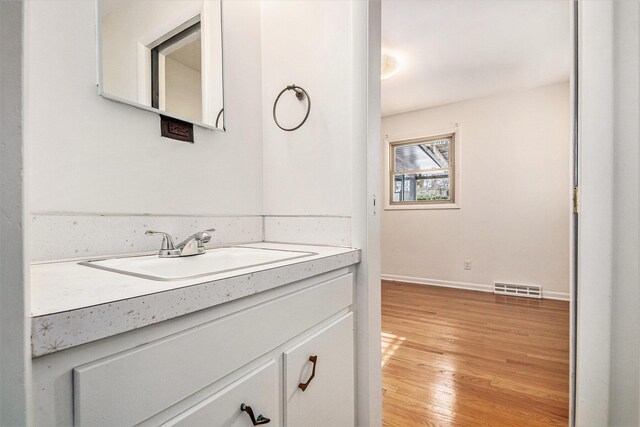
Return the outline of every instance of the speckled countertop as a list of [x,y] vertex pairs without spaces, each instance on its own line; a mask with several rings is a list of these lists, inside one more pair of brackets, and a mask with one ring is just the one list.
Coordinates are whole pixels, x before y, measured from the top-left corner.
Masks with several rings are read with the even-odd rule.
[[259,248],[314,252],[316,255],[191,279],[179,280],[167,282],[155,281],[78,265],[78,260],[52,263],[32,264],[31,271],[32,356],[36,357],[107,337],[210,307],[360,262],[360,250],[341,247],[298,245],[267,243],[256,243],[242,246]]

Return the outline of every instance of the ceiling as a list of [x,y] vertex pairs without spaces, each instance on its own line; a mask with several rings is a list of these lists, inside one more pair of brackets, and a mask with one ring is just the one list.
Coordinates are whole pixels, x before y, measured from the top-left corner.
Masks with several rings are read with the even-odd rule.
[[117,10],[122,9],[130,4],[131,0],[103,0],[99,3],[100,7],[101,15],[103,18]]
[[201,37],[197,37],[196,39],[167,55],[170,58],[198,72],[201,72]]
[[432,107],[509,91],[568,81],[571,67],[570,0],[382,0],[382,50],[398,53],[402,68],[392,77],[382,81],[382,116]]

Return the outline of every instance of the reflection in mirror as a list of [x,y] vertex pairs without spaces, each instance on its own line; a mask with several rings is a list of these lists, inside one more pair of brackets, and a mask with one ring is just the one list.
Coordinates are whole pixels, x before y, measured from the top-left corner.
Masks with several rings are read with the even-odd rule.
[[222,63],[221,0],[99,0],[100,56],[100,92],[103,96],[211,128],[224,129]]

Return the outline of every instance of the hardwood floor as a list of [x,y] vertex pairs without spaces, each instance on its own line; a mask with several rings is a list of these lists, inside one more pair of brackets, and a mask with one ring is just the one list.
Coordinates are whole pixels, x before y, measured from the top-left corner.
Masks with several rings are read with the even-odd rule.
[[566,426],[568,422],[569,366],[569,302],[500,296],[488,293],[384,281],[382,290],[383,426],[431,425],[436,426]]

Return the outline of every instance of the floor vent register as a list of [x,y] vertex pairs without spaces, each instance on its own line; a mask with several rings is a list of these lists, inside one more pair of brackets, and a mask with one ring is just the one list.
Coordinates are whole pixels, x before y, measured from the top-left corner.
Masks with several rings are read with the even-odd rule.
[[533,285],[528,285],[494,282],[494,293],[501,295],[517,296],[524,297],[540,299],[542,298],[542,290],[541,286]]

